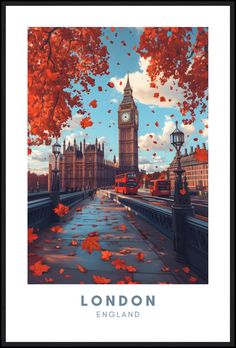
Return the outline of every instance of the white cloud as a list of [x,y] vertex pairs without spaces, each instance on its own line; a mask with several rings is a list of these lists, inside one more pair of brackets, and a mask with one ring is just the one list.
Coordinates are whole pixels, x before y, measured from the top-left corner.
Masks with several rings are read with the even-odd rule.
[[107,143],[107,140],[105,136],[100,137],[98,139],[98,143],[102,143],[100,144],[104,143]]
[[80,126],[80,122],[83,117],[83,115],[77,113],[73,115],[72,114],[72,119],[68,122],[68,126],[64,128],[67,130],[69,129],[72,130],[73,130],[79,126]]
[[[148,133],[139,137],[139,148],[146,151],[147,149],[152,150],[164,150],[168,149],[171,145],[170,144],[170,134],[174,131],[175,127],[175,123],[172,121],[165,121],[164,126],[162,129],[162,134]],[[185,135],[186,136],[191,134],[195,131],[195,127],[192,125],[185,125],[181,124],[180,128],[181,128]]]
[[158,166],[157,164],[150,164],[146,163],[148,164],[140,164],[139,167],[140,170],[144,170],[148,173],[153,173],[153,172],[166,170],[168,167],[168,165],[162,165]]
[[111,103],[114,103],[116,104],[120,101],[116,98],[113,98],[109,101],[111,101]]
[[[148,64],[148,59],[140,58],[139,63],[140,71],[133,72],[129,74],[130,82],[131,86],[133,90],[133,95],[135,99],[141,103],[151,105],[149,104],[158,106],[165,107],[175,106],[177,102],[182,102],[184,99],[181,88],[175,87],[172,92],[169,87],[173,85],[173,79],[168,80],[165,85],[161,85],[159,78],[156,82],[158,86],[158,90],[155,88],[150,88],[150,79],[146,71]],[[123,78],[119,78],[115,77],[111,78],[111,80],[115,85],[116,90],[122,93],[126,83],[127,78],[125,75]],[[153,96],[155,92],[158,92],[161,96],[165,97],[166,101],[164,102],[160,102],[160,99],[154,98]],[[120,81],[122,81],[122,85],[120,85]],[[168,100],[171,99],[171,101]]]
[[208,118],[206,119],[202,119],[203,125],[204,123],[204,129],[202,135],[204,137],[208,137],[208,128],[205,127],[207,125],[208,127]]
[[29,161],[35,161],[44,162],[48,160],[48,153],[38,150],[35,150],[33,149],[31,154],[29,158]]

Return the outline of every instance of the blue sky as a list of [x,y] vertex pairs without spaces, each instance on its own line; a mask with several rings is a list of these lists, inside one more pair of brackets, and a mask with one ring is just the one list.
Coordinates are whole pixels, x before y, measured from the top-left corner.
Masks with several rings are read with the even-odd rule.
[[[130,83],[133,90],[133,94],[139,113],[139,157],[140,169],[144,169],[151,172],[165,169],[173,158],[175,151],[170,152],[169,135],[175,127],[174,121],[179,121],[180,129],[184,131],[186,141],[185,146],[188,150],[192,146],[201,145],[208,142],[208,133],[204,126],[208,123],[208,116],[207,111],[201,115],[196,109],[196,120],[194,125],[186,126],[182,125],[182,117],[175,103],[183,98],[180,90],[170,91],[168,82],[166,86],[159,86],[160,93],[173,101],[170,103],[160,103],[157,99],[153,97],[155,90],[149,87],[149,79],[146,73],[146,69],[148,62],[143,59],[134,51],[133,47],[138,46],[142,28],[116,28],[114,33],[108,28],[104,28],[102,39],[107,46],[110,57],[109,60],[109,75],[100,76],[95,78],[95,86],[91,89],[90,93],[83,96],[84,104],[87,111],[90,112],[94,125],[83,130],[79,124],[81,117],[77,113],[76,106],[72,111],[72,121],[70,121],[71,127],[63,130],[60,140],[61,145],[64,139],[73,141],[75,137],[77,142],[81,141],[85,138],[87,143],[94,143],[96,137],[105,142],[105,155],[106,159],[113,159],[114,153],[118,158],[118,127],[117,129],[118,108],[123,96],[123,89],[126,83],[127,73],[130,75]],[[48,166],[48,156],[51,150],[51,146],[32,147],[32,155],[29,156],[28,165],[29,170],[39,173],[46,173]],[[98,104],[97,108],[93,108],[89,106],[90,100],[96,99]],[[115,82],[115,88],[111,88],[106,85],[110,81]],[[103,91],[99,92],[97,87],[102,85]],[[158,121],[159,127],[155,126],[155,121]],[[199,134],[199,130],[203,130],[203,134]],[[192,139],[198,138],[197,142]],[[174,114],[174,118],[169,116]],[[111,110],[110,114],[107,110]],[[156,140],[156,144],[152,143]]]

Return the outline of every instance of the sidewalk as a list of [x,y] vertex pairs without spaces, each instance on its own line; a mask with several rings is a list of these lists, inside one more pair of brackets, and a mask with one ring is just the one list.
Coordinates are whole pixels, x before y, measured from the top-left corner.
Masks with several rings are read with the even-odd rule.
[[[70,211],[69,215],[56,225],[58,233],[51,231],[55,224],[42,231],[37,232],[38,238],[29,245],[29,272],[28,283],[56,283],[91,284],[105,282],[112,284],[120,283],[163,284],[190,283],[203,283],[203,281],[184,265],[176,263],[171,241],[165,237],[142,219],[132,213],[128,212],[124,207],[117,204],[108,198],[103,197],[99,191],[94,200],[88,199],[78,205]],[[101,249],[90,252],[82,249],[83,241],[89,234],[97,240],[96,246]],[[36,275],[33,269],[39,261],[50,268],[40,275]],[[75,210],[79,207],[81,211]]]

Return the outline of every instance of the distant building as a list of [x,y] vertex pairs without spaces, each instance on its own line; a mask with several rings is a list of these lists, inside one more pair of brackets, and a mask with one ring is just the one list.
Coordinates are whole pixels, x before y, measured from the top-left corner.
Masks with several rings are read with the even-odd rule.
[[[104,144],[99,144],[96,138],[95,144],[86,144],[84,139],[78,146],[75,139],[73,146],[70,143],[66,146],[65,140],[63,144],[63,152],[60,157],[59,161],[60,177],[60,183],[61,191],[73,191],[82,190],[88,188],[94,188],[114,185],[114,180],[117,168],[115,155],[113,161],[104,160]],[[50,157],[49,164],[48,190],[51,191],[52,176],[53,156]]]
[[[185,151],[181,156],[181,166],[185,171],[189,189],[191,191],[203,191],[208,192],[208,151],[204,143],[201,149],[199,145],[194,149],[192,145],[191,149],[189,154],[186,148]],[[174,190],[174,186],[176,174],[174,172],[177,166],[177,161],[176,156],[171,163],[168,169],[168,175],[171,182],[171,189]]]

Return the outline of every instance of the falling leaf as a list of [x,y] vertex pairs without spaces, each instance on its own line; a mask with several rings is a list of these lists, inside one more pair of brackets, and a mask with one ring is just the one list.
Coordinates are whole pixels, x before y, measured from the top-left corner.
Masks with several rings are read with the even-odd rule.
[[106,251],[101,251],[101,259],[105,261],[109,261],[112,255],[112,254],[113,253],[108,250],[104,250]]
[[54,282],[54,279],[51,277],[47,278],[49,277],[46,277],[44,278],[45,282],[50,283]]
[[34,232],[34,228],[28,228],[28,243],[31,243],[29,244],[33,243],[34,240],[38,239],[38,235],[35,233]]
[[159,96],[159,92],[158,94],[157,92],[153,94],[153,96],[154,98],[158,98]]
[[160,99],[161,102],[165,102],[166,100],[164,96],[161,96]]
[[160,126],[159,125],[158,121],[156,121],[155,124],[156,127]]
[[198,141],[198,138],[194,137],[196,138],[193,138],[194,141]]
[[95,99],[93,100],[89,103],[89,107],[90,106],[94,108],[97,108],[97,100]]
[[98,86],[98,91],[102,92],[100,91],[102,91],[102,86]]
[[110,278],[106,278],[101,276],[95,275],[93,275],[93,279],[95,283],[100,284],[107,284],[111,283],[111,279]]
[[88,127],[90,127],[94,124],[93,123],[90,117],[91,116],[86,116],[88,117],[84,117],[80,122],[81,127],[84,129]]
[[88,251],[88,253],[92,253],[95,250],[100,250],[101,248],[101,247],[98,241],[99,239],[99,237],[97,236],[91,236],[93,237],[88,236],[88,237],[84,239],[84,240],[81,244],[82,249]]
[[57,215],[62,217],[66,215],[69,211],[69,206],[67,206],[61,203],[59,203],[57,207],[52,210],[57,214]]
[[114,86],[115,86],[113,82],[109,81],[111,82],[108,82],[107,84],[110,88],[114,88]]
[[112,27],[110,28],[111,32],[115,32],[115,27]]
[[47,265],[42,263],[42,261],[39,261],[30,266],[30,270],[32,271],[35,276],[40,276],[44,273],[49,271],[48,270],[50,269],[50,266]]
[[62,268],[59,269],[59,274],[63,274],[65,270]]

